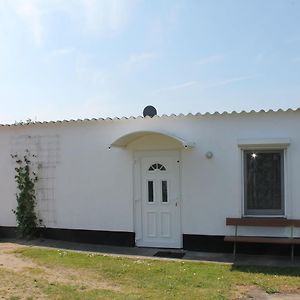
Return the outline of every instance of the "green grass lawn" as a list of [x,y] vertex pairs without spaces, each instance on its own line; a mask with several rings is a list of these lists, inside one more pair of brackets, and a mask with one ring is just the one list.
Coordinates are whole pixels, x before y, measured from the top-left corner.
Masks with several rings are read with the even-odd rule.
[[[300,268],[242,267],[223,264],[180,261],[175,261],[129,258],[65,251],[51,250],[27,247],[16,251],[17,255],[30,260],[36,263],[35,267],[29,268],[25,272],[18,273],[0,269],[0,279],[4,276],[8,282],[16,282],[22,290],[34,289],[35,295],[43,295],[52,299],[232,299],[239,295],[249,287],[255,286],[269,293],[286,292],[300,292]],[[13,299],[20,299],[17,292]],[[26,297],[28,299],[35,299],[34,295]]]

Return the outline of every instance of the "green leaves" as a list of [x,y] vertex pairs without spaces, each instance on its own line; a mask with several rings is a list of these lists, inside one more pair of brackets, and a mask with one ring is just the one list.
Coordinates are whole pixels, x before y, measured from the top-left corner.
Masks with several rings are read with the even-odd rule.
[[15,161],[18,166],[14,168],[16,172],[15,178],[17,185],[17,193],[16,197],[17,201],[17,208],[13,211],[16,216],[18,231],[21,237],[31,237],[36,235],[37,231],[38,223],[41,223],[41,220],[38,220],[35,210],[36,205],[35,184],[38,180],[37,174],[32,170],[31,162],[31,158],[36,158],[36,155],[31,155],[27,149],[26,154],[21,158],[17,155],[10,155]]

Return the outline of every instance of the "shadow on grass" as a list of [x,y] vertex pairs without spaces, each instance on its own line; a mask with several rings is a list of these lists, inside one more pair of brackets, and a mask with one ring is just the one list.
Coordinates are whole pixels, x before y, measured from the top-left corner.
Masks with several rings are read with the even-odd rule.
[[290,276],[288,277],[300,277],[300,267],[292,267],[264,266],[245,266],[237,265],[233,264],[231,267],[231,271],[235,271],[239,272],[260,274],[265,275]]

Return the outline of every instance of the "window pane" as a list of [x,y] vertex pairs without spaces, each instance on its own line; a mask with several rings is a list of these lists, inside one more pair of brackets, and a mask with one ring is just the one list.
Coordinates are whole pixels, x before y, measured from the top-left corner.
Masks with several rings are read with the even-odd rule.
[[154,198],[153,187],[153,181],[148,181],[148,202],[154,202]]
[[281,151],[271,152],[247,151],[245,154],[245,187],[246,209],[251,210],[255,210],[259,209],[264,210],[282,210],[283,196],[283,178],[282,174],[283,162],[283,156]]
[[148,170],[148,171],[152,171],[157,170],[166,171],[165,165],[164,167],[162,164],[156,163],[152,165],[151,165]]
[[163,180],[162,183],[162,202],[168,202],[168,196],[167,185],[167,181]]

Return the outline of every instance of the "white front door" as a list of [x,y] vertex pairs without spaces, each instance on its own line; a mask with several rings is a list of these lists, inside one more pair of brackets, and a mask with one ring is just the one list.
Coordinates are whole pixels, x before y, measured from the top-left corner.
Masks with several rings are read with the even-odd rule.
[[177,152],[171,152],[161,156],[141,157],[141,212],[141,238],[137,242],[137,246],[174,248],[181,248],[180,204],[179,171],[179,160]]

